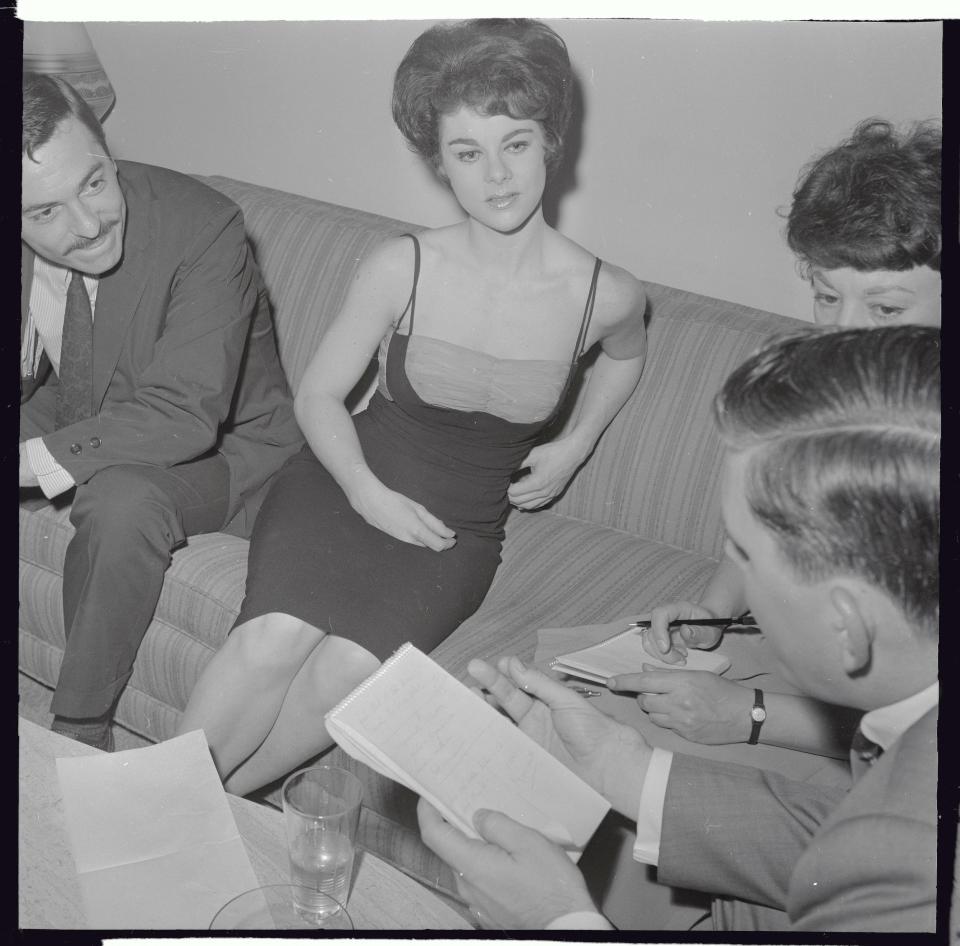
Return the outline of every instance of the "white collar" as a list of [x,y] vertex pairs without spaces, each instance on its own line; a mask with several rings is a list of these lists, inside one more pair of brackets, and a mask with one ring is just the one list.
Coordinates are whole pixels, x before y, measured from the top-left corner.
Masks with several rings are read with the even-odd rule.
[[922,691],[895,703],[872,710],[863,716],[860,727],[864,735],[886,751],[901,735],[939,702],[939,682],[935,681]]
[[[50,286],[61,290],[65,294],[69,285],[73,270],[70,268],[50,261],[35,252],[34,257],[34,275],[45,279]],[[99,277],[86,274],[82,274],[88,294],[92,293],[97,285]]]

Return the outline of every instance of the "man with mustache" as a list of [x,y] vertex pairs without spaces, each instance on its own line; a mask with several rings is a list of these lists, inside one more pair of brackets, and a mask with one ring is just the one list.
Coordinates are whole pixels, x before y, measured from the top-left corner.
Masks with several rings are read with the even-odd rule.
[[76,531],[67,548],[63,576],[63,607],[66,647],[52,706],[55,731],[103,749],[113,748],[110,726],[114,705],[130,675],[137,650],[154,612],[172,551],[190,535],[221,530],[247,534],[267,480],[302,443],[278,356],[265,289],[246,241],[241,211],[228,198],[187,177],[167,170],[111,158],[101,125],[79,95],[62,79],[26,73],[23,82],[22,171],[21,426],[19,452],[20,488],[38,487],[49,500],[72,497],[70,519]]

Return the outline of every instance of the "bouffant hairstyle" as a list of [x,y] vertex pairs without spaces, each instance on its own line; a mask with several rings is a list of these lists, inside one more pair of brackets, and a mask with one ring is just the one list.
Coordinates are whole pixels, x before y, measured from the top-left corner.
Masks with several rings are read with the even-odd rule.
[[69,83],[56,76],[25,72],[22,81],[23,102],[22,111],[22,153],[32,160],[35,150],[48,142],[61,122],[67,119],[74,118],[86,126],[103,149],[105,155],[109,154],[102,126],[89,106]]
[[911,622],[920,636],[938,636],[940,455],[940,330],[906,324],[897,327],[810,331],[781,338],[747,360],[728,378],[714,403],[715,420],[726,446],[734,451],[751,450],[745,473],[746,502],[753,515],[775,536],[779,550],[801,581],[815,582],[837,575],[856,576],[886,593]]
[[872,118],[859,124],[849,139],[812,161],[802,172],[794,192],[786,230],[789,245],[798,256],[807,274],[812,266],[830,269],[849,267],[859,271],[901,271],[925,265],[939,272],[942,237],[940,212],[942,135],[938,126],[931,122],[917,123],[900,133],[888,121]]
[[484,115],[500,115],[539,121],[545,136],[547,174],[552,174],[562,161],[564,137],[571,118],[573,97],[573,75],[565,43],[548,25],[532,19],[480,19],[433,26],[414,41],[396,70],[392,103],[393,119],[410,145],[438,171],[440,167],[439,117],[467,106]]

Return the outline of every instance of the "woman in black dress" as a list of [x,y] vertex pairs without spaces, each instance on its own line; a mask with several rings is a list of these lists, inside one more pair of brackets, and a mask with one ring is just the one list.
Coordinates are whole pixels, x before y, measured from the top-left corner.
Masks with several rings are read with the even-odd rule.
[[[363,260],[342,310],[326,332],[296,394],[296,413],[309,445],[282,469],[259,515],[251,540],[246,598],[232,634],[202,675],[183,716],[180,732],[203,728],[227,789],[242,795],[277,778],[331,744],[321,724],[324,714],[406,640],[429,652],[479,607],[497,569],[508,507],[535,509],[556,497],[633,390],[645,357],[644,293],[632,274],[601,261],[545,224],[541,203],[546,182],[560,162],[571,109],[573,77],[565,45],[552,28],[533,20],[489,20],[432,27],[414,42],[395,75],[393,117],[409,142],[449,185],[467,217],[451,226],[386,240]],[[563,401],[579,356],[597,343],[601,348],[574,418],[548,442],[537,442]],[[365,412],[351,418],[343,402],[379,348],[380,379]],[[526,466],[530,471],[511,484],[512,475]]]

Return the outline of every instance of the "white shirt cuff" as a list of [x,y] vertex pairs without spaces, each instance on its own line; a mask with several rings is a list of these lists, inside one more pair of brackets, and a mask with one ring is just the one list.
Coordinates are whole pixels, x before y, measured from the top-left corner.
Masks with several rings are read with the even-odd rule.
[[635,860],[654,866],[658,866],[663,814],[667,786],[672,765],[673,753],[655,746],[652,753],[639,802],[636,838],[633,850],[633,856]]
[[600,913],[589,911],[579,911],[556,918],[545,925],[545,930],[613,930],[614,928]]
[[57,462],[40,437],[25,440],[25,447],[27,460],[31,470],[37,478],[40,487],[47,498],[52,498],[68,490],[77,484],[69,473]]

